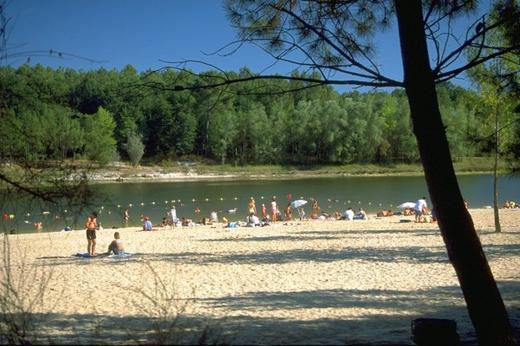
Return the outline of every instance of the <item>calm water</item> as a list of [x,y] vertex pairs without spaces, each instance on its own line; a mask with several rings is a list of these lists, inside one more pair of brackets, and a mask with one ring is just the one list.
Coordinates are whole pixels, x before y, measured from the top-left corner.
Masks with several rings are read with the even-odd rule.
[[[349,206],[357,209],[361,207],[370,213],[383,209],[396,210],[396,206],[407,201],[413,202],[423,195],[428,196],[426,186],[423,177],[339,177],[335,178],[313,178],[289,180],[261,180],[202,182],[132,183],[102,184],[94,187],[105,196],[103,200],[78,215],[70,215],[59,208],[43,210],[41,206],[29,206],[13,201],[4,207],[5,211],[16,216],[14,220],[2,221],[3,230],[32,231],[34,221],[44,222],[44,231],[54,231],[63,229],[67,225],[81,228],[86,213],[91,210],[97,210],[99,214],[98,220],[107,228],[122,226],[122,213],[125,208],[129,209],[130,217],[129,226],[141,225],[140,215],[149,215],[155,225],[159,222],[172,205],[176,206],[178,218],[183,216],[198,220],[214,210],[232,220],[243,219],[246,214],[248,198],[254,196],[259,211],[262,203],[269,204],[272,195],[276,195],[281,211],[288,202],[288,195],[292,194],[292,199],[318,199],[323,212],[343,211]],[[469,202],[470,207],[481,207],[492,204],[492,175],[465,175],[458,178],[464,198]],[[520,200],[520,178],[501,177],[499,181],[500,202],[507,199]],[[228,215],[227,210],[237,208],[237,215]],[[305,208],[308,214],[310,210],[310,202]],[[200,209],[200,214],[195,213],[196,208]]]

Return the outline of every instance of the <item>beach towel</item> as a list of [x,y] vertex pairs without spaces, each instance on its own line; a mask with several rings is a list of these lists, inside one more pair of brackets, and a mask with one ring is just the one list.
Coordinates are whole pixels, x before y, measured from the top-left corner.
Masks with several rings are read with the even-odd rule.
[[97,256],[92,256],[87,253],[79,253],[79,252],[72,256],[89,259],[104,258],[110,258],[119,259],[128,258],[133,256],[136,254],[125,252],[123,252],[116,255],[116,254],[101,253],[96,255]]
[[130,257],[134,255],[133,253],[123,252],[121,252],[117,254],[111,254],[107,257],[114,258],[126,258]]
[[95,256],[92,256],[88,253],[79,253],[79,252],[72,256],[74,256],[84,258],[97,258],[107,256],[104,254],[99,254]]

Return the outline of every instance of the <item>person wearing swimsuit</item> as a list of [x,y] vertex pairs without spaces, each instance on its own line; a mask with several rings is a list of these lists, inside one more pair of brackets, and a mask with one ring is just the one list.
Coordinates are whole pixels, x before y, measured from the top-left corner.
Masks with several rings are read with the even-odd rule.
[[97,215],[93,214],[87,218],[86,224],[85,222],[86,230],[86,235],[88,242],[88,244],[87,251],[90,256],[96,256],[95,250],[96,244],[96,235],[97,221],[96,216]]

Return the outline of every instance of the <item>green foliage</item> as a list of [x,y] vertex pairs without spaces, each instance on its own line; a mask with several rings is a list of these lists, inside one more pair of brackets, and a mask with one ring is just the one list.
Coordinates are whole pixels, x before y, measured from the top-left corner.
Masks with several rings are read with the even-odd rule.
[[[518,67],[520,63],[520,56],[518,52],[518,45],[520,38],[520,25],[517,19],[520,12],[520,4],[516,1],[497,1],[491,13],[493,19],[506,19],[510,17],[514,18],[513,24],[505,26],[487,35],[488,46],[481,48],[486,52],[492,52],[495,46],[507,44],[516,45],[517,49],[509,52],[498,59],[491,60],[472,69],[469,74],[479,91],[479,106],[475,111],[479,116],[481,123],[475,136],[482,149],[488,152],[493,152],[497,151],[498,155],[508,157],[510,161],[510,166],[514,171],[519,169],[520,165],[520,130],[520,77],[518,73]],[[469,61],[476,48],[467,55]]]
[[116,152],[116,141],[114,138],[114,130],[116,125],[112,116],[108,111],[101,107],[100,107],[96,113],[90,116],[85,116],[83,125],[84,133],[84,153],[88,159],[96,161],[101,164],[104,165],[113,160]]
[[[26,160],[66,159],[84,157],[104,164],[115,158],[118,150],[135,165],[143,158],[148,161],[169,160],[194,155],[223,164],[295,164],[300,165],[413,163],[418,161],[418,150],[411,126],[407,100],[403,91],[362,93],[356,92],[340,94],[329,87],[312,88],[285,94],[277,94],[279,90],[304,87],[302,81],[254,81],[221,89],[206,89],[191,93],[166,90],[173,81],[189,84],[201,83],[203,79],[221,77],[221,72],[207,72],[197,77],[173,71],[150,74],[138,74],[130,65],[119,71],[100,70],[85,72],[63,69],[54,70],[38,66],[32,67],[25,65],[17,69],[6,67],[0,69],[0,109],[4,125],[0,129],[0,153],[3,159]],[[484,95],[447,84],[438,87],[439,99],[454,157],[479,156],[492,154],[492,138],[483,139],[490,129],[489,116]],[[514,151],[514,139],[519,137],[515,125],[503,129],[502,153]],[[512,109],[515,104],[511,98],[501,101],[501,109]],[[158,88],[134,87],[139,83],[152,84]],[[244,69],[232,75],[248,76],[250,72]]]
[[144,153],[145,148],[141,138],[142,137],[137,134],[134,133],[130,134],[127,140],[126,146],[126,150],[132,165],[137,166],[139,163]]

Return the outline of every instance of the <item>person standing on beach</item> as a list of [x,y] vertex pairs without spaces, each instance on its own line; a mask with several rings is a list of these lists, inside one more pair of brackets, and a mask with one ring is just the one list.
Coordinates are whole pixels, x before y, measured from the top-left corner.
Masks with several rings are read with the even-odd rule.
[[249,215],[251,214],[255,215],[257,214],[256,205],[255,201],[253,197],[250,197],[248,204],[248,211]]
[[278,209],[277,207],[276,196],[272,196],[271,207],[271,218],[272,222],[276,222],[277,220]]
[[320,214],[320,210],[321,210],[319,206],[318,201],[315,199],[313,199],[312,209],[311,218],[314,219],[318,219],[318,218]]
[[291,203],[288,203],[288,204],[284,210],[284,215],[285,221],[292,221],[292,208]]
[[43,227],[43,223],[40,221],[34,223],[35,230],[39,233],[42,231]]
[[423,214],[427,208],[426,198],[424,197],[420,198],[422,199],[417,200],[414,210],[415,212],[415,222],[421,222]]
[[87,251],[90,256],[96,256],[95,248],[96,246],[96,235],[97,221],[97,217],[96,213],[91,213],[93,214],[89,215],[85,224],[86,228],[86,238],[87,236],[88,244]]
[[170,212],[171,222],[173,226],[177,226],[176,225],[178,221],[176,210],[175,206],[172,206],[171,210],[170,208]]
[[128,223],[129,219],[129,213],[128,208],[124,210],[123,216],[123,220],[125,227]]

